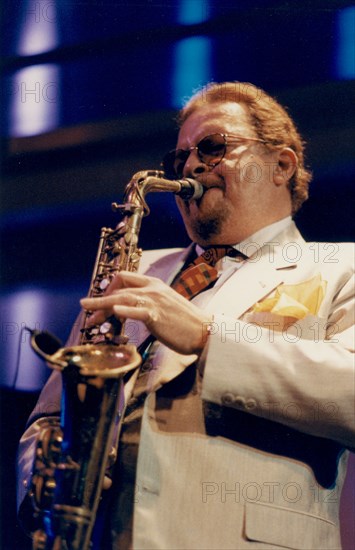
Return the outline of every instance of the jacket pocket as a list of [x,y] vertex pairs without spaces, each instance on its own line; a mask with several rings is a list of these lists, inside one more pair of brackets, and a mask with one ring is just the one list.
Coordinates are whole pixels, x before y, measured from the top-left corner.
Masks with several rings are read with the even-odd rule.
[[335,524],[329,520],[304,512],[263,503],[247,502],[245,506],[245,533],[247,540],[272,544],[278,547],[282,547],[297,550],[334,550],[341,549],[339,530]]

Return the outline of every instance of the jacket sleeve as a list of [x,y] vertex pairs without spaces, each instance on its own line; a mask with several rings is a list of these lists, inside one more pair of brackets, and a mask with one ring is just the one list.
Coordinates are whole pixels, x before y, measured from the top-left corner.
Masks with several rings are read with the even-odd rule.
[[[18,450],[18,463],[17,480],[18,482],[17,495],[18,508],[28,492],[30,486],[38,434],[40,430],[41,418],[59,418],[62,387],[61,375],[59,371],[54,371],[49,378],[42,391],[38,401],[27,422],[26,429],[20,440]],[[79,330],[82,324],[82,313],[80,313],[72,328],[67,345],[76,345],[80,334]]]
[[33,466],[38,435],[41,428],[41,421],[43,418],[52,419],[58,419],[60,410],[61,386],[61,376],[59,372],[54,372],[50,377],[42,392],[34,410],[31,415],[27,424],[27,428],[21,438],[18,449],[18,482],[17,501],[19,506],[29,490],[33,471]]

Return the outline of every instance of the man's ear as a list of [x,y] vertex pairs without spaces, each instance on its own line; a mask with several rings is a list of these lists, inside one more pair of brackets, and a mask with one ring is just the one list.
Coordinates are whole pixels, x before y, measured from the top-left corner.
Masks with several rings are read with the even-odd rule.
[[292,177],[296,170],[298,161],[296,154],[291,148],[287,147],[280,150],[277,154],[277,165],[274,171],[274,181],[275,185],[281,185],[286,184]]

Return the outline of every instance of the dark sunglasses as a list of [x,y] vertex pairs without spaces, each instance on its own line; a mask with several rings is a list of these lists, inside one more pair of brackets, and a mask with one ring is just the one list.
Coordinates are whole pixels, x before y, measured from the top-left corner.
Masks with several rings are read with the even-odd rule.
[[168,152],[163,158],[162,165],[166,177],[170,179],[181,178],[183,175],[183,170],[191,151],[196,150],[199,158],[202,162],[208,166],[213,167],[219,164],[225,155],[227,146],[244,141],[253,141],[267,143],[263,140],[258,138],[233,135],[218,133],[214,133],[206,136],[198,142],[198,144],[185,150],[183,149],[176,149]]

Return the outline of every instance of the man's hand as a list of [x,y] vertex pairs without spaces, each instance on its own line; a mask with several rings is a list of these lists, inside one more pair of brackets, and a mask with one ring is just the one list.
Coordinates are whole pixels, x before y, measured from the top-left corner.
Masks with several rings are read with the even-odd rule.
[[129,318],[143,322],[154,336],[161,342],[180,354],[200,354],[206,342],[207,328],[211,320],[210,316],[180,295],[174,290],[158,279],[122,270],[114,279],[107,290],[104,296],[95,298],[85,298],[81,300],[81,304],[84,309],[94,312],[88,320],[94,325],[102,323],[112,315],[119,319]]

